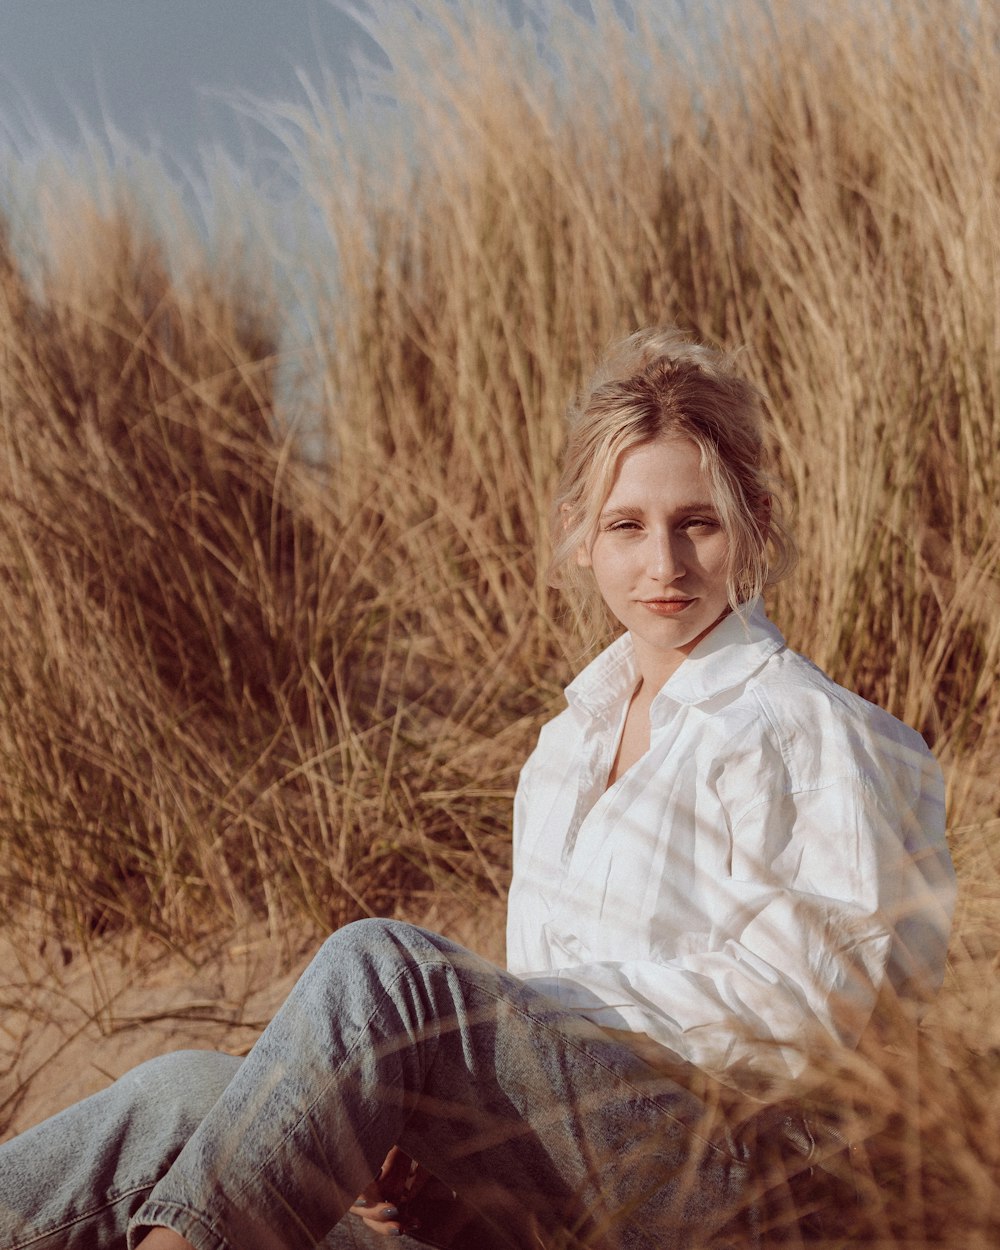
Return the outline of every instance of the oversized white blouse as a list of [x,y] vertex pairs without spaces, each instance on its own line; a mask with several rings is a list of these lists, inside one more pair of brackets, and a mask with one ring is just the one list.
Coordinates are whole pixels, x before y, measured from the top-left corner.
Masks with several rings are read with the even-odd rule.
[[651,739],[648,752],[606,789],[628,705],[639,679],[629,634],[620,637],[569,685],[566,709],[545,726],[521,776],[515,802],[513,879],[509,899],[507,945],[509,970],[601,1025],[644,1033],[686,1061],[744,1084],[741,1076],[797,1076],[817,1038],[855,1045],[880,993],[890,989],[904,999],[925,999],[941,980],[954,896],[954,877],[944,837],[943,788],[939,769],[919,734],[836,683],[789,647],[757,603],[746,620],[730,614],[697,646],[658,693],[650,709]]

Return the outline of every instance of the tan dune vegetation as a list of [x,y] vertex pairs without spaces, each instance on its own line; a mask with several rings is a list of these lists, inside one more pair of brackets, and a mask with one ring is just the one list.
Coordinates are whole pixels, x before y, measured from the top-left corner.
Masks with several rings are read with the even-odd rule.
[[[401,4],[380,38],[392,63],[368,85],[397,99],[373,144],[328,100],[274,116],[294,158],[308,234],[241,247],[223,231],[212,247],[163,240],[123,175],[95,186],[65,178],[60,201],[35,231],[32,262],[11,234],[0,251],[0,884],[12,973],[0,997],[24,1016],[11,1038],[3,1129],[22,1128],[26,1054],[63,999],[54,988],[25,999],[24,971],[42,949],[98,984],[108,951],[168,950],[179,968],[239,932],[286,943],[365,914],[496,918],[509,865],[509,806],[519,765],[588,645],[546,581],[548,507],[568,399],[601,346],[637,325],[668,320],[734,348],[770,397],[775,449],[801,548],[800,570],[773,595],[772,613],[796,648],[924,733],[947,772],[950,836],[962,890],[945,990],[922,1026],[888,1048],[832,1061],[820,1087],[830,1104],[857,1109],[856,1202],[843,1205],[838,1246],[991,1248],[1000,1238],[999,767],[1000,748],[1000,12],[985,0],[805,4],[770,0],[703,32],[666,24],[652,0],[624,24],[599,6],[594,21],[561,8],[543,61],[531,37],[442,6],[416,24]],[[807,1235],[792,1202],[771,1240],[793,1246]],[[290,359],[310,387],[277,385]],[[283,300],[294,286],[309,312],[292,317]],[[96,1009],[81,1036],[110,1030]]]

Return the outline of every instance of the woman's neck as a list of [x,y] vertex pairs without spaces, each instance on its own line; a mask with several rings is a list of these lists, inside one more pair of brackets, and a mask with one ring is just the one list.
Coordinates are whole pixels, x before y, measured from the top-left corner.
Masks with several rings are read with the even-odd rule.
[[640,680],[630,700],[615,756],[608,775],[607,787],[611,786],[648,751],[650,743],[650,729],[649,710],[657,690],[648,686],[644,679]]

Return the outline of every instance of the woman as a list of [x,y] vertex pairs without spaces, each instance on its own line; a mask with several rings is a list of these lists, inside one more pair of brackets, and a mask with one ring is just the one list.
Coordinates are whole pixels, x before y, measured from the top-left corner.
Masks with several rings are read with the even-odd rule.
[[430,1170],[476,1214],[456,1245],[698,1247],[737,1229],[736,1211],[751,1205],[758,1149],[720,1113],[712,1079],[755,1096],[801,1090],[816,1056],[857,1042],[880,997],[922,1002],[940,981],[953,891],[938,769],[918,734],[831,681],[788,648],[759,605],[761,590],[789,567],[789,548],[763,467],[759,397],[725,359],[670,330],[639,332],[611,352],[575,410],[555,521],[555,569],[626,631],[567,687],[567,708],[544,728],[517,788],[506,973],[440,937],[398,922],[362,920],[328,939],[246,1061],[190,1051],[156,1060],[0,1149],[0,1247],[123,1246],[154,1250],[260,1250],[364,1244],[413,1226],[401,1186]]

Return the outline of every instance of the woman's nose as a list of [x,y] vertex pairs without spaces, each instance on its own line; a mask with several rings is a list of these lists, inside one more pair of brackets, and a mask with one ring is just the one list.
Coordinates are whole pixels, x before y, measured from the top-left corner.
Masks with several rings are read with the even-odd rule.
[[676,537],[670,533],[654,537],[654,544],[650,560],[650,574],[658,580],[666,582],[675,580],[683,571],[683,562]]

